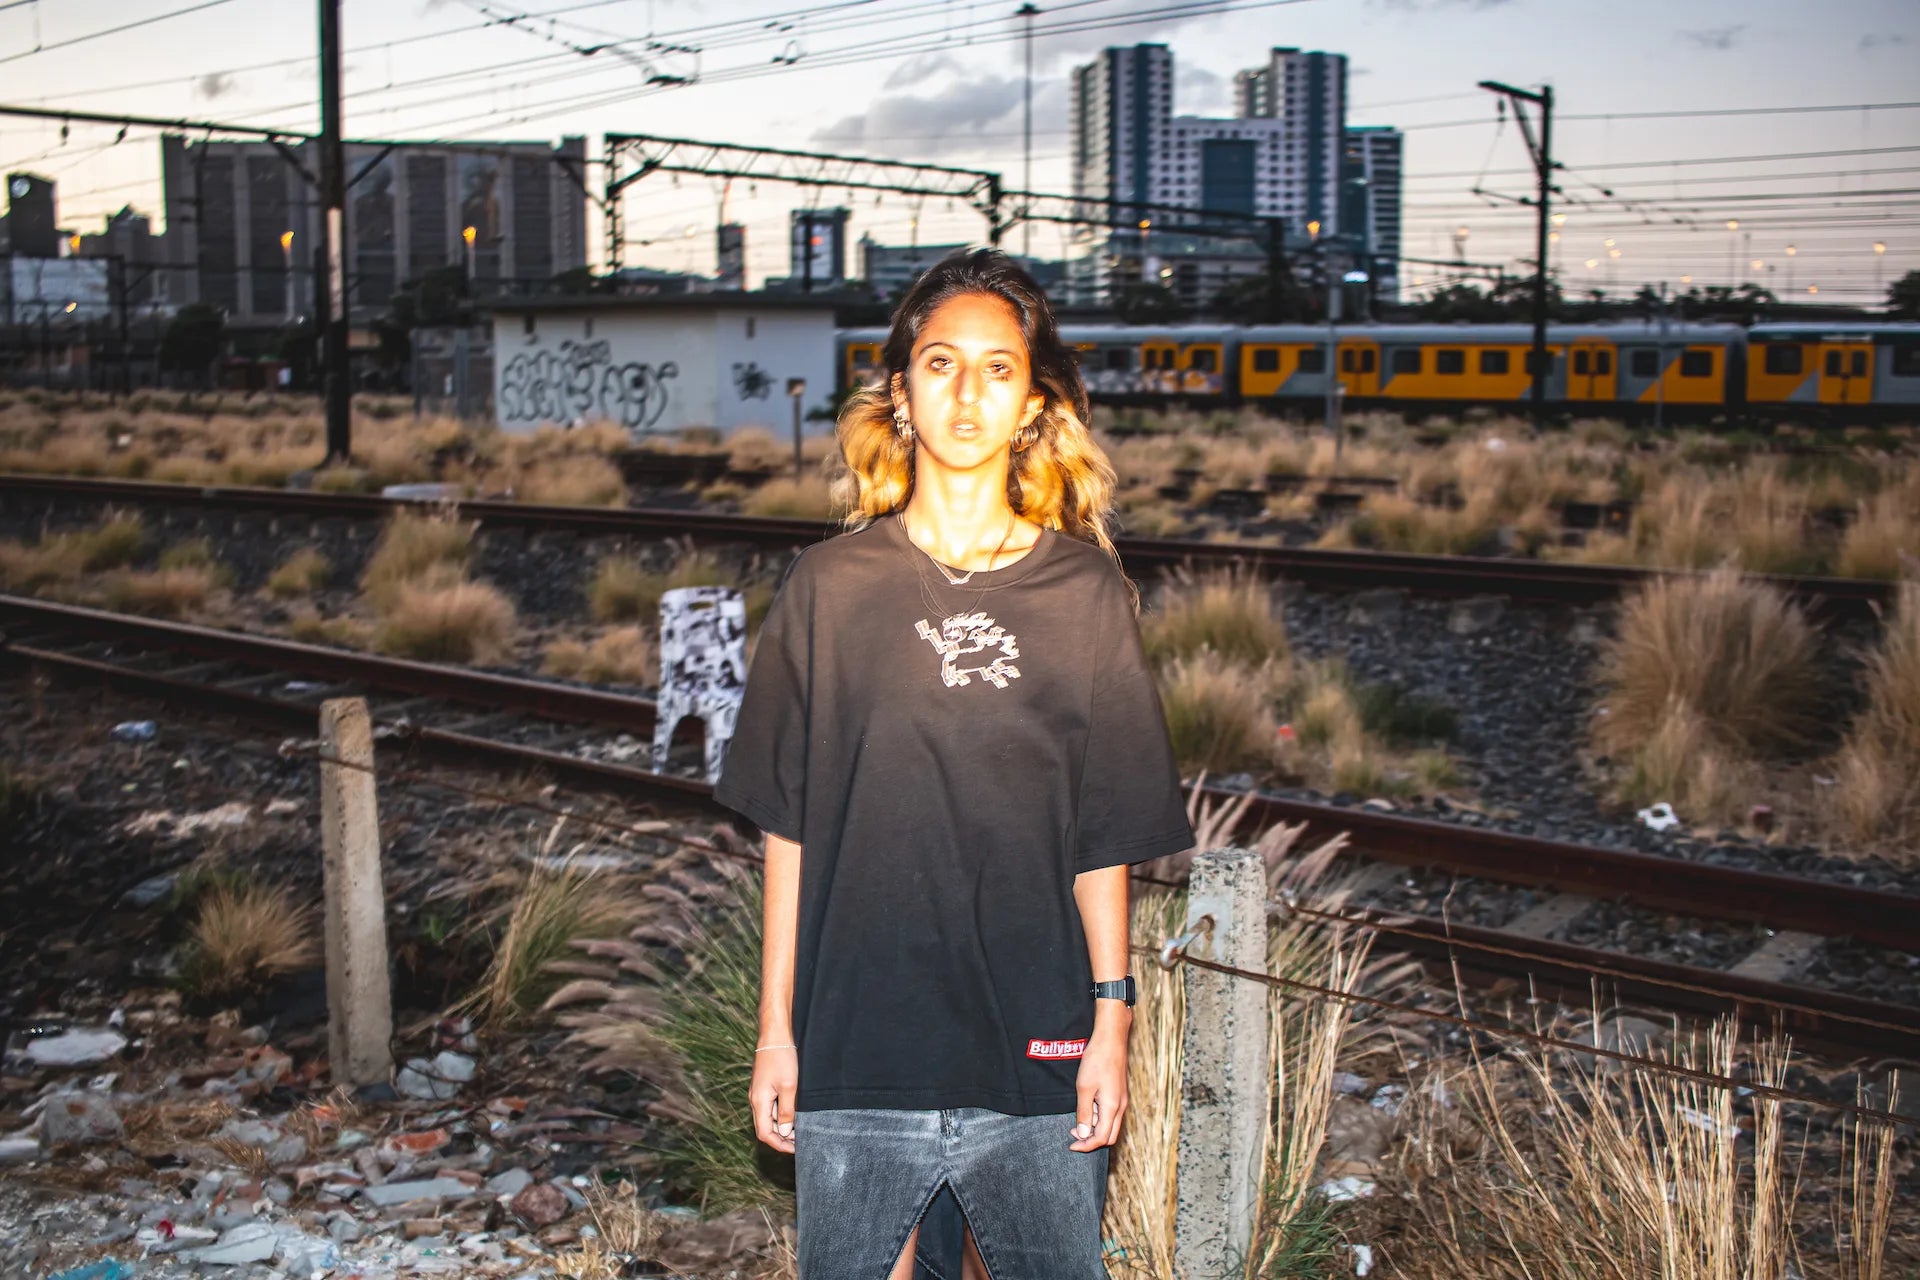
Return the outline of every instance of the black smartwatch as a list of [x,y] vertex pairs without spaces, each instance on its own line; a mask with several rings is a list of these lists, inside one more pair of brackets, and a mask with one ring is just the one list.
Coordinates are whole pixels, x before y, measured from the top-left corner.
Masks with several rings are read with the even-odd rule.
[[1122,979],[1104,982],[1096,982],[1090,987],[1093,999],[1112,999],[1123,1000],[1130,1009],[1135,1005],[1137,997],[1137,987],[1133,975],[1128,975]]

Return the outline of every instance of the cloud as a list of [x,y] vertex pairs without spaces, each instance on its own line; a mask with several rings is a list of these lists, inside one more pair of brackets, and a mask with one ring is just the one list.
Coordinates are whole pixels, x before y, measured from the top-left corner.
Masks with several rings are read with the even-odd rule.
[[1727,51],[1733,49],[1740,36],[1746,29],[1746,24],[1736,24],[1723,27],[1680,30],[1679,35],[1702,49],[1717,51]]
[[[1023,78],[986,76],[963,80],[926,94],[882,93],[865,112],[845,117],[814,132],[811,141],[829,149],[867,152],[871,154],[922,155],[978,149],[989,126],[1002,126],[1013,134],[1019,131],[1024,89]],[[1064,89],[1041,82],[1037,76],[1034,88],[1034,116],[1036,128],[1047,128],[1056,116],[1064,116]],[[1009,151],[1018,152],[1017,138]]]
[[237,82],[231,74],[216,71],[196,78],[194,82],[194,92],[196,96],[208,99],[217,99],[235,90]]
[[885,91],[909,86],[922,85],[940,75],[949,73],[964,74],[965,69],[958,59],[945,51],[910,57],[889,73],[882,86]]
[[1906,36],[1896,33],[1869,33],[1860,37],[1858,44],[1859,51],[1866,52],[1882,47],[1895,47],[1907,44]]
[[1176,60],[1174,76],[1177,114],[1188,115],[1206,115],[1224,113],[1231,109],[1231,96],[1228,78],[1194,65],[1182,65]]

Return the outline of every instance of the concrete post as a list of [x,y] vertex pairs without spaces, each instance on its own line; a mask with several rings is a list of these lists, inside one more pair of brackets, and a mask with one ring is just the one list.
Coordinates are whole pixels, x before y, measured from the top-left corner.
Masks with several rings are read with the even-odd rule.
[[324,881],[326,979],[329,1015],[329,1058],[333,1083],[350,1087],[387,1080],[391,1071],[391,998],[371,725],[367,705],[362,698],[327,700],[321,707],[321,793]]
[[[1184,1036],[1185,1067],[1179,1135],[1175,1253],[1179,1273],[1188,1280],[1218,1280],[1237,1275],[1250,1246],[1257,1209],[1270,1068],[1268,986],[1250,980],[1189,966],[1184,971],[1187,1012]],[[1266,973],[1266,876],[1262,857],[1247,850],[1228,848],[1203,852],[1193,862],[1185,929],[1194,931],[1209,916],[1213,925],[1187,948],[1188,956]]]

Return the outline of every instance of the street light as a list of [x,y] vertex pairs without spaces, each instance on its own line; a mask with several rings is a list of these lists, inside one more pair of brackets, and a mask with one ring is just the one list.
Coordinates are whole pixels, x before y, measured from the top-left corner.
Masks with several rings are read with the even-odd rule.
[[1785,253],[1787,260],[1787,293],[1794,293],[1794,275],[1795,259],[1797,255],[1797,246],[1790,243],[1785,248]]
[[466,265],[467,276],[470,284],[474,276],[474,254],[477,237],[477,228],[471,225],[463,227],[462,236],[465,245]]
[[295,236],[293,230],[289,229],[282,232],[278,240],[283,252],[283,264],[286,277],[285,285],[286,301],[286,319],[290,325],[295,317],[294,283],[291,254]]
[[1875,287],[1876,293],[1882,292],[1883,284],[1883,273],[1884,255],[1886,251],[1886,245],[1884,241],[1874,241],[1873,250],[1876,256]]
[[[1013,16],[1025,19],[1024,43],[1025,47],[1025,77],[1023,127],[1023,169],[1022,186],[1023,192],[1031,192],[1032,86],[1033,20],[1041,11],[1034,3],[1023,3]],[[1022,257],[1031,261],[1031,220],[1023,216],[1030,211],[1028,202],[1023,199],[1022,210]]]
[[1728,219],[1725,224],[1729,233],[1727,279],[1729,290],[1733,287],[1736,282],[1735,256],[1737,245],[1736,235],[1740,225],[1738,219]]

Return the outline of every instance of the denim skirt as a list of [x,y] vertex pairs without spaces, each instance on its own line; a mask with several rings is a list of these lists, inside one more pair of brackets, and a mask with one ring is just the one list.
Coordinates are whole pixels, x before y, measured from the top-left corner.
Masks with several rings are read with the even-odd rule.
[[972,1232],[992,1280],[1106,1280],[1100,1225],[1108,1166],[1108,1148],[1083,1153],[1070,1150],[1074,1115],[1013,1116],[982,1108],[910,1111],[876,1109],[801,1111],[794,1116],[799,1280],[886,1280],[915,1225],[927,1217],[918,1252],[923,1273],[941,1280],[958,1280],[961,1214]]

